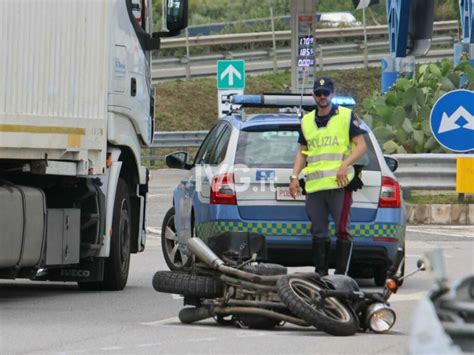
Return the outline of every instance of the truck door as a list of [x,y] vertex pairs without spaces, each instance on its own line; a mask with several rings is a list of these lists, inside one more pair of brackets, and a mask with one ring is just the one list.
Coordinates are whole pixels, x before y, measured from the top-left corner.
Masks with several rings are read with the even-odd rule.
[[115,112],[126,115],[132,122],[135,129],[146,144],[151,143],[153,135],[153,123],[152,119],[153,105],[151,75],[151,52],[145,50],[145,44],[143,38],[143,31],[150,33],[151,27],[150,8],[151,0],[124,0],[118,10],[118,17],[114,35],[115,40],[111,58],[113,71],[112,75],[109,110]]

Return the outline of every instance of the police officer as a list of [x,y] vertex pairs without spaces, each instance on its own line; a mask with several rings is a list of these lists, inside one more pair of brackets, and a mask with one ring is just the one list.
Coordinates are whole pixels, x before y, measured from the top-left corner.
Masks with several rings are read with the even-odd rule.
[[350,109],[334,105],[331,100],[334,96],[334,84],[330,78],[321,77],[316,79],[313,89],[313,97],[317,105],[316,109],[303,117],[301,123],[301,132],[298,141],[300,145],[295,158],[292,174],[290,178],[290,193],[294,198],[300,188],[298,177],[301,171],[305,174],[306,208],[311,224],[313,260],[317,272],[322,275],[328,275],[330,243],[328,232],[329,224],[329,215],[331,215],[335,223],[337,239],[336,246],[336,274],[346,274],[352,250],[352,240],[350,232],[350,208],[352,201],[352,186],[357,185],[361,186],[360,178],[354,179],[354,163],[364,155],[367,150],[363,134],[367,132],[359,127],[359,120]]

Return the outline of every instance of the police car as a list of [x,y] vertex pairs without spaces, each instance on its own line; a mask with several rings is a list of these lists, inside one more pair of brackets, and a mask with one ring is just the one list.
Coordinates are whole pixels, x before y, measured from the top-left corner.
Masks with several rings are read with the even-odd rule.
[[[190,260],[186,245],[187,238],[197,237],[205,240],[211,236],[226,232],[256,232],[266,236],[268,261],[289,266],[312,266],[310,222],[305,211],[304,196],[300,195],[294,200],[289,193],[289,181],[298,144],[300,119],[295,111],[296,106],[308,111],[314,109],[314,101],[311,96],[285,95],[241,95],[232,97],[233,106],[230,113],[213,127],[205,138],[192,162],[186,152],[177,152],[167,156],[166,161],[169,167],[189,170],[189,177],[181,182],[173,193],[173,205],[164,218],[162,232],[162,246],[165,260],[171,270],[178,270],[188,267]],[[404,248],[406,217],[399,185],[393,173],[397,167],[397,160],[384,156],[375,137],[367,125],[361,121],[361,127],[367,131],[365,135],[368,150],[362,177],[364,187],[354,193],[351,214],[351,230],[353,238],[353,253],[350,266],[350,275],[360,278],[374,278],[377,285],[384,284],[387,267],[391,265],[398,247]],[[247,115],[243,110],[247,107],[279,108],[279,112]],[[330,266],[335,267],[335,247],[334,224],[331,223],[330,231],[332,242]],[[351,98],[335,97],[333,103],[353,108],[355,101]]]

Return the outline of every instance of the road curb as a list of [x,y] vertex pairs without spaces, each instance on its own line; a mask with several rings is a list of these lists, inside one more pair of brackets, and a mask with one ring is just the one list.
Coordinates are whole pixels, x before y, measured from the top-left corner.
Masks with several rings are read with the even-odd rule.
[[474,224],[474,204],[406,204],[407,218],[407,224],[421,224],[462,225],[469,225]]

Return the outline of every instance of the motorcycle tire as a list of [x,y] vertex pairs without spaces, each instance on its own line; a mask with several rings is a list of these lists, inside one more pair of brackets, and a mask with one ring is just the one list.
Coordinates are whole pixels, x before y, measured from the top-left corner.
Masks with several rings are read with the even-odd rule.
[[185,295],[183,296],[188,297],[209,298],[222,297],[224,292],[224,283],[218,279],[209,276],[189,274],[188,273],[172,271],[159,271],[154,274],[152,285],[154,289],[159,292]]
[[281,321],[266,317],[252,314],[239,314],[234,316],[234,318],[238,325],[243,328],[264,330],[265,329],[271,329],[278,325]]
[[[297,276],[288,275],[282,277],[277,283],[277,289],[281,300],[293,314],[319,329],[329,334],[337,336],[347,336],[355,334],[358,329],[358,321],[352,310],[339,300],[334,298],[325,298],[324,301],[319,297],[319,291],[327,287],[323,283],[316,280]],[[318,299],[325,303],[315,304]]]
[[287,268],[283,266],[278,264],[266,263],[259,263],[257,264],[251,264],[245,265],[242,269],[242,270],[259,275],[265,276],[286,275],[287,273]]

